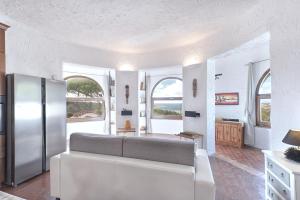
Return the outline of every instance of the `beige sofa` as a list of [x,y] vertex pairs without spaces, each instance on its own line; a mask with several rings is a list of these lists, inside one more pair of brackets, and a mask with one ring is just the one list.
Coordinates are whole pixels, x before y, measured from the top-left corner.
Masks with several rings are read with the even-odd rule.
[[159,140],[150,138],[122,137],[112,137],[98,136],[86,134],[75,134],[71,136],[70,147],[71,151],[60,154],[51,158],[50,165],[51,195],[62,200],[172,200],[214,200],[215,196],[215,185],[210,166],[207,154],[205,150],[198,150],[195,154],[193,148],[193,143],[164,140]]

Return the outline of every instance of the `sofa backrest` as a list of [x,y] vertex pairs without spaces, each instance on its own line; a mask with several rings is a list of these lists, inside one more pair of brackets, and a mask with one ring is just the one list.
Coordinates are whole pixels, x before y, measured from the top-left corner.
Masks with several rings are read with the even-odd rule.
[[83,133],[73,133],[70,137],[70,149],[71,151],[75,151],[91,153],[109,155],[118,156],[122,156],[123,152],[122,148],[123,144],[123,137],[119,136],[114,136],[102,135]]
[[170,163],[194,166],[194,143],[190,141],[182,141],[166,139],[155,138],[139,137],[125,137],[123,140],[123,156],[125,157],[163,162]]
[[182,141],[166,139],[145,137],[127,137],[115,136],[99,135],[83,133],[73,133],[70,138],[70,150],[91,153],[100,154],[126,157],[131,158],[147,160],[186,165],[190,166],[194,166],[194,142],[190,141]]

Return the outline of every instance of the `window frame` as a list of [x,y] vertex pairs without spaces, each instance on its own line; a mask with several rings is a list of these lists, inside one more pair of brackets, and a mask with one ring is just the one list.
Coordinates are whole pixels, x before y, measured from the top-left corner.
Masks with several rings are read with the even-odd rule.
[[[63,79],[66,81],[66,88],[67,86],[67,80],[73,78],[83,78],[88,79],[95,82],[101,87],[103,94],[103,96],[101,97],[91,97],[87,98],[81,97],[66,97],[66,103],[67,103],[69,99],[76,103],[75,99],[78,99],[80,101],[86,99],[91,100],[95,100],[102,101],[103,103],[103,109],[104,111],[102,116],[98,118],[91,118],[88,120],[80,120],[72,122],[69,121],[67,116],[67,123],[77,123],[84,122],[101,121],[105,121],[106,117],[106,109],[105,94],[103,88],[97,81],[92,78],[82,75],[71,75],[73,76],[68,76]],[[68,92],[67,89],[66,92]]]
[[256,103],[256,126],[266,128],[271,128],[271,122],[264,122],[261,120],[260,113],[261,110],[260,101],[264,99],[270,99],[271,101],[271,93],[267,94],[259,94],[259,91],[262,85],[267,78],[271,76],[271,72],[269,68],[262,76],[259,81],[256,88],[256,92],[255,96],[256,100],[255,105]]
[[[180,116],[174,116],[176,115],[170,116],[161,116],[163,115],[158,116],[153,114],[154,112],[154,101],[157,100],[165,100],[174,101],[179,100],[183,101],[183,97],[153,97],[153,94],[156,88],[161,82],[166,80],[169,79],[173,79],[180,80],[182,83],[182,79],[178,77],[165,77],[167,78],[163,78],[158,81],[157,82],[153,87],[152,91],[151,92],[151,119],[156,119],[173,120],[182,120],[182,113],[181,114]],[[182,112],[183,112],[183,107],[181,107]]]

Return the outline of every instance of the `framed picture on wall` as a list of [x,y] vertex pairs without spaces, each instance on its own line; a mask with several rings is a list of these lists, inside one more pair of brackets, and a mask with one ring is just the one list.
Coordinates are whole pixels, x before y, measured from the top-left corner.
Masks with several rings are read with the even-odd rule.
[[239,93],[216,93],[215,96],[215,105],[239,105]]

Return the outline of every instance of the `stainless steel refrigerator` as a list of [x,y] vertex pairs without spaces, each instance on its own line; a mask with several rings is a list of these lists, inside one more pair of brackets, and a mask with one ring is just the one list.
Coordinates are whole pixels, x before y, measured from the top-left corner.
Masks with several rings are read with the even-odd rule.
[[44,142],[43,140],[44,148],[43,167],[44,171],[49,170],[49,165],[50,165],[49,161],[51,157],[65,151],[66,149],[66,89],[66,85],[65,81],[60,81],[44,79],[42,80],[43,92],[43,116],[44,124]]
[[7,75],[7,121],[6,168],[6,184],[12,185],[16,185],[37,175],[49,169],[49,159],[51,156],[65,151],[66,145],[66,101],[65,97],[66,91],[66,86],[64,81],[54,81],[45,79],[38,77],[16,74]]

